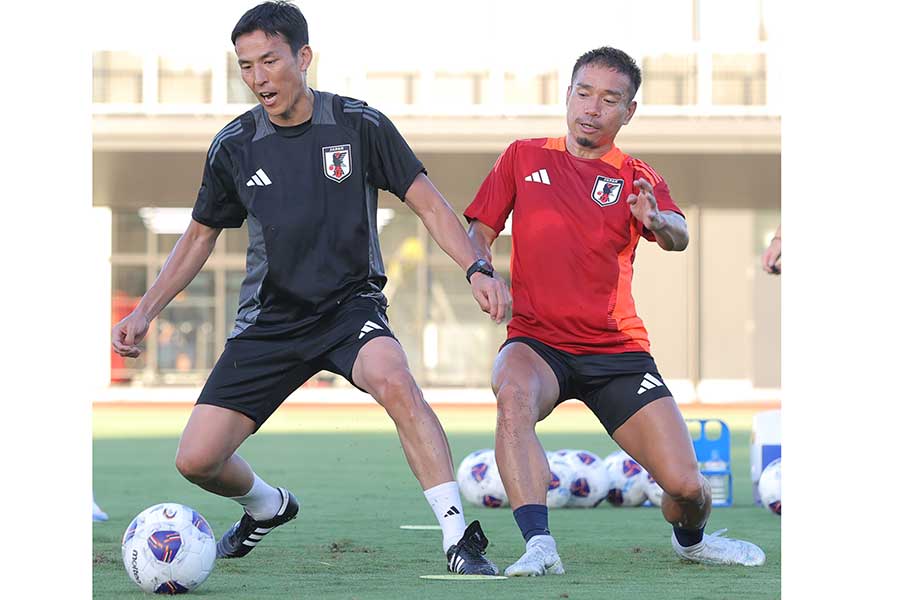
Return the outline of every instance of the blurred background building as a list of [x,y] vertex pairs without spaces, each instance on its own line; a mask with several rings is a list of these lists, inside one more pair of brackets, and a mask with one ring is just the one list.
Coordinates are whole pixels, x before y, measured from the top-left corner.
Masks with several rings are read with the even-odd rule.
[[[565,94],[574,61],[582,52],[605,44],[620,47],[636,58],[645,75],[634,120],[620,132],[617,142],[622,151],[642,158],[663,175],[687,217],[692,243],[684,253],[666,253],[648,242],[638,246],[634,292],[639,314],[645,320],[656,360],[679,401],[780,400],[780,280],[761,271],[759,257],[779,223],[781,198],[778,54],[770,39],[778,21],[767,0],[644,0],[611,4],[462,1],[439,8],[422,9],[421,3],[296,2],[308,19],[314,56],[310,86],[362,99],[391,118],[427,167],[431,178],[460,215],[501,151],[514,139],[565,134]],[[152,282],[189,220],[209,143],[223,126],[255,103],[241,80],[229,36],[235,21],[255,2],[176,3],[178,22],[145,21],[139,13],[100,14],[93,57],[93,202],[102,282],[98,298],[112,325],[127,314]],[[477,310],[462,272],[438,249],[414,214],[391,194],[382,193],[378,215],[382,249],[388,272],[389,317],[422,386],[488,388],[492,361],[506,333]],[[136,387],[201,386],[233,325],[248,236],[245,229],[224,231],[205,269],[154,321],[143,358],[98,357],[103,383],[120,395]],[[506,231],[494,245],[494,266],[507,277],[511,239]],[[322,372],[310,386],[345,386],[345,381]]]

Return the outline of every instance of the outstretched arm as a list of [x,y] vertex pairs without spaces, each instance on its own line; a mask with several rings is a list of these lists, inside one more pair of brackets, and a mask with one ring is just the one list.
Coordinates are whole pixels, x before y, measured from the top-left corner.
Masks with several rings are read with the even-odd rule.
[[150,323],[168,304],[174,297],[190,283],[201,269],[212,252],[221,229],[212,228],[192,220],[186,231],[179,239],[162,268],[156,280],[144,295],[136,308],[112,328],[112,345],[115,352],[125,357],[136,358],[142,353],[138,345],[146,335]]
[[[431,236],[444,251],[449,256],[465,271],[479,257],[457,216],[447,202],[426,175],[419,174],[406,192],[405,201],[423,222]],[[471,276],[472,293],[482,310],[490,314],[491,318],[499,324],[505,318],[510,304],[509,292],[503,279],[487,276],[477,272]]]
[[682,251],[687,247],[689,240],[687,225],[685,219],[679,214],[673,211],[660,211],[651,184],[643,177],[634,182],[634,190],[638,192],[629,195],[627,201],[634,217],[653,233],[660,247],[668,251]]

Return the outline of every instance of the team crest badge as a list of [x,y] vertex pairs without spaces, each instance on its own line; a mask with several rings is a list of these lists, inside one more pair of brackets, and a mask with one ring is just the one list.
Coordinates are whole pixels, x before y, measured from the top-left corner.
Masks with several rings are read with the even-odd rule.
[[343,144],[343,145],[324,147],[322,148],[323,158],[323,168],[325,176],[334,181],[340,182],[347,178],[352,172],[351,149],[351,144]]
[[601,206],[608,206],[616,203],[619,199],[620,193],[624,185],[624,179],[615,179],[602,176],[597,177],[591,196],[594,201]]

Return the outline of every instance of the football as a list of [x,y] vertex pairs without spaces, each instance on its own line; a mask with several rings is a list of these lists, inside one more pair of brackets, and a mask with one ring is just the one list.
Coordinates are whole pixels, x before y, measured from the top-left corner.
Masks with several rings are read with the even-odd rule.
[[145,592],[168,594],[184,593],[195,589],[207,579],[213,569],[216,543],[212,530],[202,515],[191,508],[177,503],[161,503],[145,509],[133,519],[123,535],[122,544],[122,557],[126,572],[133,582]]
[[645,492],[651,504],[658,507],[661,506],[662,501],[663,491],[661,487],[652,476],[648,474]]
[[546,504],[548,508],[558,508],[565,507],[568,503],[571,495],[570,488],[574,475],[574,470],[566,458],[558,455],[554,455],[548,459],[551,478],[548,488]]
[[759,482],[759,492],[761,501],[763,505],[776,515],[781,516],[781,458],[777,458],[767,465],[761,474]]
[[462,497],[469,502],[477,505],[496,508],[508,505],[508,501],[496,463],[493,449],[482,449],[469,454],[461,461],[457,471],[457,479]]
[[610,490],[607,496],[610,503],[616,506],[639,506],[647,500],[646,489],[648,478],[647,472],[625,452],[620,450],[611,454],[603,460],[610,478]]
[[573,469],[573,475],[570,487],[570,496],[567,506],[585,508],[595,507],[606,498],[610,488],[610,478],[601,458],[592,452],[584,450],[576,450],[565,453],[565,459]]

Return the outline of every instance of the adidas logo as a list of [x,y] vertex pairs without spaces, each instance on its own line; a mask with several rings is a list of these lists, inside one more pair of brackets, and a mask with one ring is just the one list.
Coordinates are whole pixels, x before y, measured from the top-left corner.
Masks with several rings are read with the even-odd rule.
[[444,515],[445,518],[455,515],[461,514],[457,507],[454,506],[456,505],[451,505],[450,509]]
[[377,324],[370,321],[366,321],[366,322],[361,329],[358,339],[362,339],[365,335],[375,329],[381,330],[384,328]]
[[639,395],[646,391],[663,385],[662,382],[648,373],[645,373],[643,380],[637,392],[638,396]]
[[246,186],[267,186],[272,184],[272,182],[263,170],[260,168],[251,178],[251,179],[246,182]]
[[548,185],[551,183],[546,169],[541,169],[535,172],[530,175],[525,177],[525,181],[542,183]]

